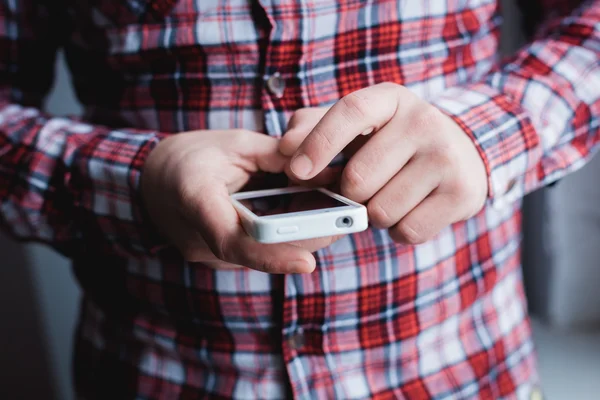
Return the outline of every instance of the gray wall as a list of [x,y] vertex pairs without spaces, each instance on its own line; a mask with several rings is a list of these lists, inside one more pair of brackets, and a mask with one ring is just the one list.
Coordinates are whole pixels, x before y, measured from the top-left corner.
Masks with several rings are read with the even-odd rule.
[[[2,320],[0,327],[0,399],[29,399],[70,400],[74,398],[71,381],[71,350],[80,293],[72,276],[68,261],[44,246],[17,244],[0,234],[0,313]],[[48,102],[48,111],[56,115],[76,114],[81,111],[70,88],[68,74],[60,58],[56,85]]]
[[[523,253],[524,275],[531,312],[555,328],[566,330],[585,329],[595,329],[600,327],[600,216],[600,187],[597,180],[600,175],[600,157],[596,156],[591,162],[582,169],[564,178],[553,187],[541,189],[527,196],[524,203],[524,238]],[[502,53],[511,53],[524,42],[522,31],[516,24],[518,12],[513,0],[504,0],[503,4],[505,14],[516,16],[507,20],[502,39]]]
[[600,157],[596,156],[585,168],[565,178],[554,188],[546,190],[545,195],[539,203],[539,215],[535,220],[533,214],[528,217],[532,225],[528,232],[538,237],[538,247],[540,262],[529,264],[531,276],[530,287],[532,302],[536,293],[536,311],[554,326],[565,329],[588,328],[600,328],[600,187],[598,179],[600,175]]

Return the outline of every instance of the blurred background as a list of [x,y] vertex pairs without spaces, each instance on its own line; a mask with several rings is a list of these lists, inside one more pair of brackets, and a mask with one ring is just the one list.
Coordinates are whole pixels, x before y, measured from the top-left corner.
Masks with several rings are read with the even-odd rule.
[[[582,170],[561,181],[558,185],[532,194],[526,198],[524,268],[530,306],[534,319],[534,331],[540,362],[542,380],[548,400],[600,400],[600,184],[600,156],[593,161]],[[31,399],[70,400],[74,398],[71,385],[71,351],[80,294],[67,261],[43,246],[16,244],[0,234],[0,311],[3,321],[0,327],[0,399]],[[81,111],[70,86],[70,79],[61,55],[57,61],[56,85],[47,103],[47,110],[56,115],[77,114]],[[512,0],[503,1],[506,21],[503,40],[503,52],[510,52],[522,42],[520,17]]]

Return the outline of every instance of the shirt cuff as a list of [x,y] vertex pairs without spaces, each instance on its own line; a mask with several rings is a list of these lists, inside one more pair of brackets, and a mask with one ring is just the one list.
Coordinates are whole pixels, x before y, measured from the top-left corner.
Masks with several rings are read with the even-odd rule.
[[127,130],[118,130],[105,133],[98,139],[78,151],[78,177],[72,177],[71,186],[78,188],[75,202],[82,225],[83,234],[89,237],[87,242],[93,241],[93,245],[103,251],[108,251],[126,256],[151,256],[168,244],[165,238],[160,235],[144,208],[140,185],[142,172],[146,159],[159,142],[168,135],[160,133],[134,132]]
[[484,83],[477,83],[469,85],[451,88],[438,97],[432,100],[431,103],[454,120],[473,141],[486,167],[488,178],[488,200],[494,208],[501,208],[519,200],[536,185],[539,180],[534,166],[541,156],[540,139],[526,111],[514,100],[505,94]]
[[158,143],[168,135],[161,134],[154,134],[151,138],[142,145],[132,161],[129,187],[131,199],[131,214],[134,220],[134,224],[137,228],[137,233],[139,240],[139,248],[133,250],[141,251],[149,255],[154,255],[163,248],[169,245],[167,239],[159,233],[145,207],[141,189],[141,178],[144,164],[151,151],[155,148]]

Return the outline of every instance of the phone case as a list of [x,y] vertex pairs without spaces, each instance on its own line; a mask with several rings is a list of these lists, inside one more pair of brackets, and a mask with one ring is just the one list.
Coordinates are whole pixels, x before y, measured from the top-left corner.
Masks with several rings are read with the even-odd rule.
[[256,240],[262,243],[279,243],[360,232],[368,229],[368,220],[367,211],[365,207],[342,196],[321,188],[316,189],[327,195],[335,198],[348,205],[348,207],[330,208],[320,210],[308,211],[264,217],[258,216],[241,204],[238,200],[303,191],[308,189],[301,187],[291,187],[291,188],[263,190],[237,193],[231,196],[233,203],[239,214],[245,231]]

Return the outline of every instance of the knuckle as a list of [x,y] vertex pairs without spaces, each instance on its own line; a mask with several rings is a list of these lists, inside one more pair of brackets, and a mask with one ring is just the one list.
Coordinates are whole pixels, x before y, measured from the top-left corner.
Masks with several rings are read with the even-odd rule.
[[429,153],[431,161],[432,167],[438,170],[442,170],[444,171],[452,167],[456,163],[457,159],[451,146],[447,145],[444,143],[434,143]]
[[299,125],[308,117],[309,113],[309,109],[299,109],[293,113],[288,123],[288,129],[292,129],[298,126]]
[[318,110],[314,109],[316,108],[303,108],[296,110],[292,116],[292,119],[301,120],[302,120],[309,117]]
[[235,128],[237,129],[232,129],[232,131],[233,135],[237,137],[237,136],[244,137],[248,136],[249,134],[253,134],[254,132],[250,130],[241,128]]
[[322,131],[323,130],[315,130],[313,133],[313,137],[317,143],[319,148],[322,149],[328,149],[335,148],[335,139],[334,137],[330,137],[327,133]]
[[437,108],[428,104],[422,104],[417,106],[410,119],[410,125],[413,131],[418,132],[421,134],[437,132],[437,128],[441,126],[444,116]]
[[369,101],[365,97],[353,92],[343,97],[341,101],[345,108],[345,111],[352,120],[356,118],[362,119],[368,117],[370,113],[370,106]]
[[469,180],[465,179],[454,179],[448,183],[448,189],[447,191],[451,201],[461,204],[469,201],[473,197],[472,194],[474,194],[474,189],[473,185]]
[[399,239],[409,244],[415,245],[424,243],[428,240],[428,235],[425,229],[417,224],[409,222],[401,221],[395,229],[395,233]]
[[367,208],[369,219],[374,224],[379,227],[384,228],[388,228],[394,225],[395,221],[389,216],[388,212],[386,212],[385,207],[379,200],[373,200],[368,203]]
[[356,164],[352,164],[343,169],[341,182],[340,187],[343,194],[348,197],[353,197],[357,194],[363,192],[366,188],[366,179],[364,174],[360,170],[361,168],[357,167]]
[[300,118],[297,114],[301,111],[296,111],[290,118],[288,121],[287,126],[287,130],[291,130],[292,129],[296,126],[298,125],[298,120],[299,122]]
[[231,145],[236,148],[244,149],[249,145],[251,144],[252,138],[251,132],[243,130],[236,130],[233,136]]
[[400,90],[404,87],[393,82],[387,81],[375,85],[384,89],[393,90]]

